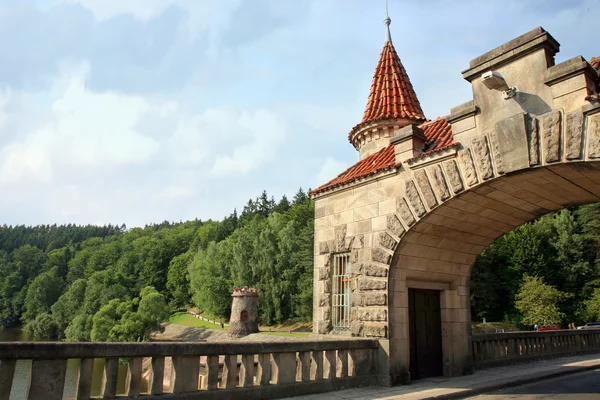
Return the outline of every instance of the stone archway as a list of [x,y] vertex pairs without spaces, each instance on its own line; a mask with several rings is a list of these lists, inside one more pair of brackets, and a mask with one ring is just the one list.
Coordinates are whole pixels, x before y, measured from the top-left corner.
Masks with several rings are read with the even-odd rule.
[[548,213],[571,205],[584,204],[600,201],[600,162],[580,162],[550,165],[538,168],[529,168],[492,179],[443,202],[417,220],[407,217],[412,224],[399,240],[390,263],[389,282],[389,309],[390,369],[392,380],[407,381],[410,361],[408,292],[410,288],[436,290],[440,292],[443,358],[443,371],[445,376],[456,376],[470,372],[472,360],[471,345],[471,318],[469,296],[469,284],[472,266],[477,256],[497,238],[523,224]]
[[[472,362],[470,321],[469,282],[472,266],[478,254],[501,235],[544,214],[569,206],[600,201],[600,104],[594,94],[599,81],[598,74],[586,60],[579,56],[554,66],[558,44],[543,28],[537,28],[471,61],[463,77],[472,84],[473,100],[452,109],[449,116],[422,124],[396,125],[397,119],[374,120],[358,126],[353,143],[359,149],[373,142],[382,148],[371,154],[363,154],[360,161],[333,180],[310,193],[315,200],[314,333],[380,338],[381,348],[387,355],[387,373],[380,378],[383,384],[409,381],[410,362],[409,290],[435,290],[440,294],[443,375],[452,377],[470,372]],[[345,310],[351,317],[349,328],[332,326],[332,299],[336,294],[331,280],[336,260],[347,258],[350,266],[352,287],[350,310]],[[518,90],[509,96],[484,85],[482,75],[492,71]]]

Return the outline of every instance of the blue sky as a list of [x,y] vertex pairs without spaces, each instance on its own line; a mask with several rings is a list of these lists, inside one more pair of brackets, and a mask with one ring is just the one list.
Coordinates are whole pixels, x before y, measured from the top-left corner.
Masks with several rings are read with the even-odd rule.
[[[298,187],[317,187],[355,162],[359,155],[347,141],[347,132],[361,119],[374,69],[384,42],[384,0],[0,0],[0,224],[71,223],[126,223],[129,227],[170,220],[221,218],[264,190],[278,198],[283,194],[293,195]],[[449,108],[471,99],[470,85],[460,77],[469,60],[541,24],[562,44],[557,63],[580,54],[588,59],[600,53],[597,38],[600,0],[506,0],[500,1],[390,0],[392,38],[428,118],[449,114]]]

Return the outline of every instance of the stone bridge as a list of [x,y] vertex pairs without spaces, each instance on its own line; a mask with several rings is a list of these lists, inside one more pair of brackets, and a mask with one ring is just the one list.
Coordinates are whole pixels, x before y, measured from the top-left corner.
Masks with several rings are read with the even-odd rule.
[[[361,160],[334,180],[311,193],[316,202],[315,229],[315,284],[314,333],[377,337],[389,355],[389,378],[391,383],[432,375],[458,376],[472,371],[473,364],[469,287],[472,266],[477,256],[497,238],[519,226],[543,215],[569,206],[600,201],[600,106],[597,95],[598,73],[584,58],[577,56],[555,66],[554,59],[560,44],[542,28],[537,28],[473,60],[462,75],[472,86],[473,100],[452,109],[451,115],[429,122],[389,116],[363,122],[352,130],[349,141],[360,151]],[[502,90],[495,90],[482,75],[493,71]],[[369,111],[380,71],[378,65],[365,117]],[[336,261],[339,254],[348,254],[348,268]],[[437,359],[436,341],[441,351],[437,365],[426,366],[427,360]],[[335,281],[340,272],[348,274],[349,279]],[[349,318],[340,317],[340,309],[344,309]],[[509,93],[508,87],[515,87],[516,93]]]

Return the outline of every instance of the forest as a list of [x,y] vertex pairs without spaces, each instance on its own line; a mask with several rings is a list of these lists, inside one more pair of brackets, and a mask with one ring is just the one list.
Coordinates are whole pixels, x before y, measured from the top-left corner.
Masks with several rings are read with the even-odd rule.
[[[246,285],[256,287],[260,293],[259,312],[263,323],[269,325],[293,319],[310,322],[312,315],[313,225],[314,203],[300,188],[291,201],[284,195],[278,202],[266,193],[248,201],[239,215],[236,210],[220,221],[167,222],[129,229],[123,225],[91,226],[0,226],[0,328],[21,326],[36,337],[72,341],[145,341],[174,311],[191,306],[197,307],[208,317],[228,319],[230,310],[232,288]],[[525,328],[537,324],[577,324],[600,319],[600,204],[593,204],[549,214],[504,235],[483,251],[473,266],[471,285],[472,321],[506,321]]]
[[164,223],[129,229],[124,226],[4,226],[0,227],[0,328],[21,326],[28,332],[39,338],[73,341],[143,341],[175,310],[192,305],[200,307],[206,315],[228,318],[232,288],[246,285],[257,287],[261,296],[261,317],[265,324],[280,322],[293,318],[310,321],[312,310],[312,249],[314,205],[301,188],[290,202],[285,195],[277,202],[265,192],[254,200],[249,200],[239,216],[236,210],[221,221],[191,221],[179,223]]

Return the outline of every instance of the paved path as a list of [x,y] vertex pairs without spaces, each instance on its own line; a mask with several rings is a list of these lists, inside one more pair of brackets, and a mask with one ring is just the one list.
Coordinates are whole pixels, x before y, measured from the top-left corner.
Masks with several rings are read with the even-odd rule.
[[508,389],[501,390],[492,393],[468,398],[472,400],[507,400],[511,399],[526,400],[542,399],[579,400],[596,399],[600,398],[600,369],[572,374]]
[[408,400],[442,398],[464,398],[494,391],[502,388],[535,382],[541,379],[600,368],[600,354],[563,358],[489,369],[478,371],[473,375],[455,378],[432,378],[416,381],[408,385],[392,387],[370,387],[338,391],[314,395],[293,397],[294,400],[338,400],[342,399],[365,400],[371,399]]

